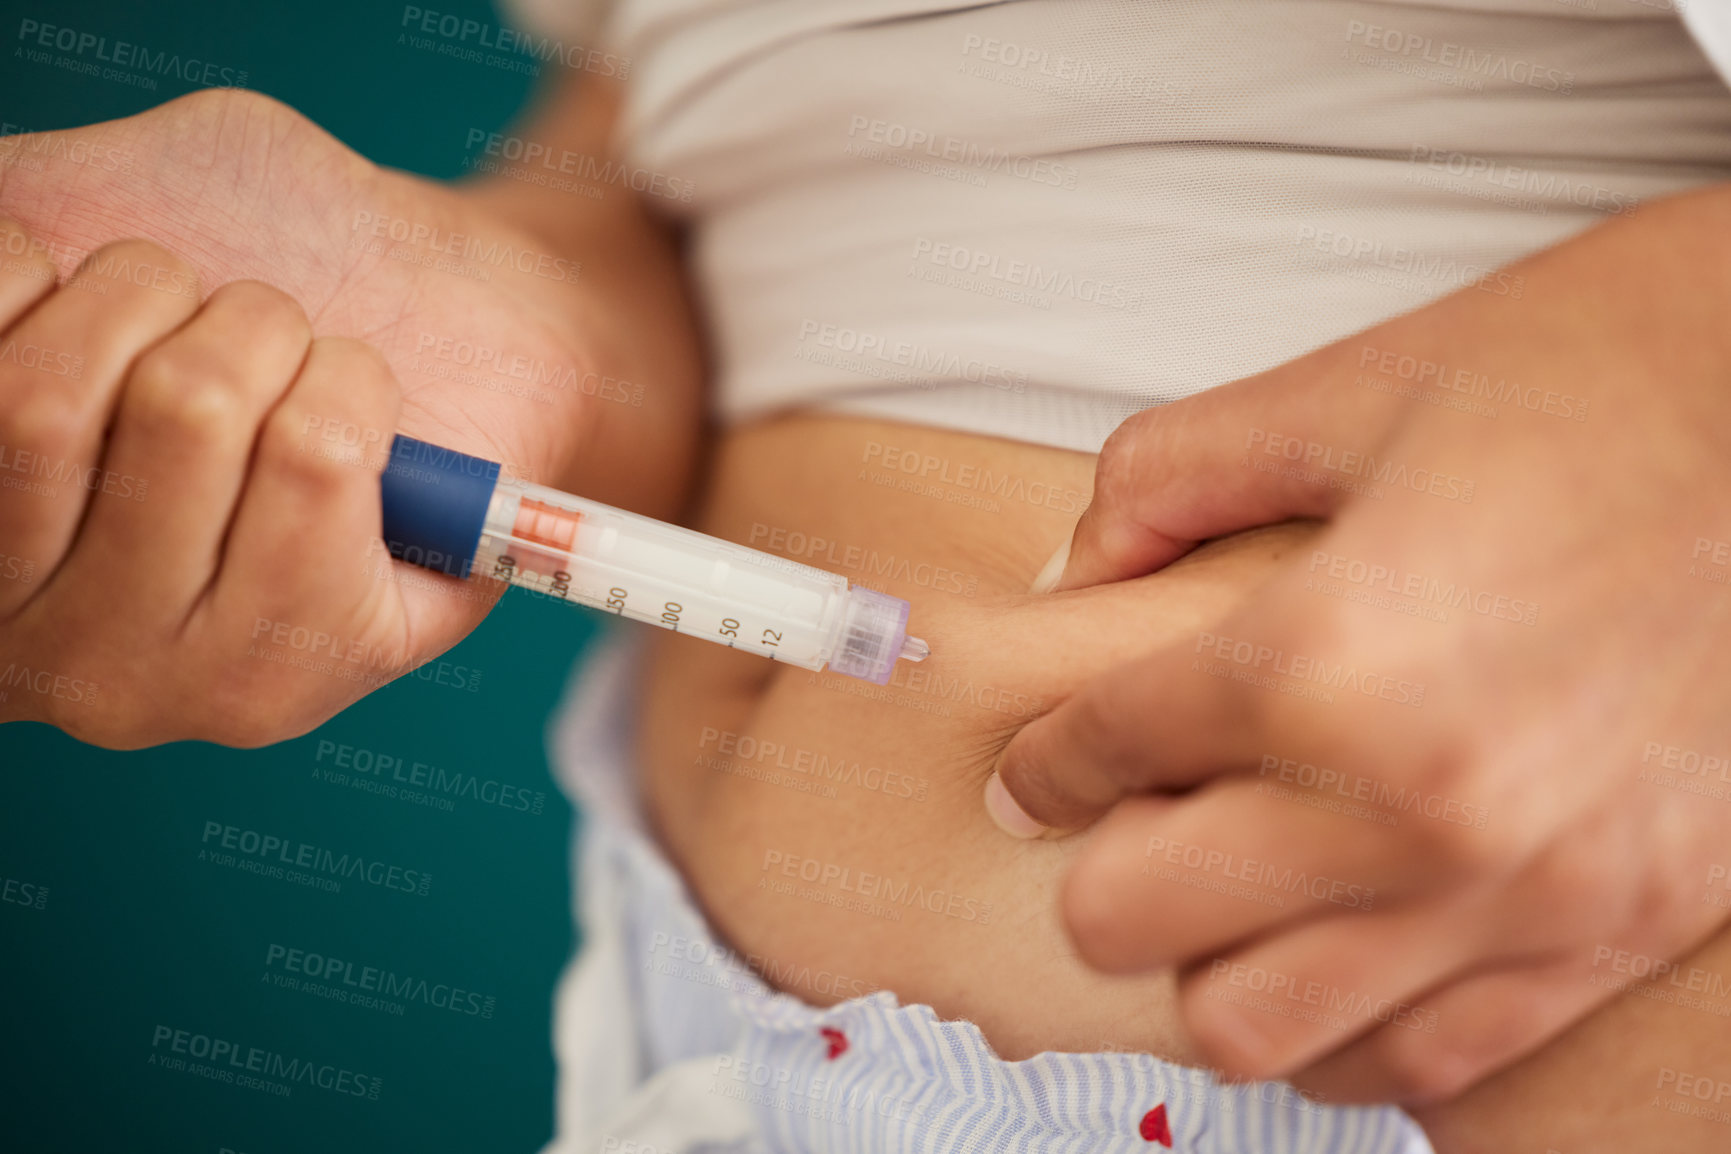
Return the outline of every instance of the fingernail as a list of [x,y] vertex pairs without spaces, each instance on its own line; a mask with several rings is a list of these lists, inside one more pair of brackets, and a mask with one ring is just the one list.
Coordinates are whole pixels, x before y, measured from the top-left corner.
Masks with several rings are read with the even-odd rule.
[[1046,827],[1027,814],[1010,794],[997,773],[993,773],[986,784],[984,795],[985,808],[995,825],[1010,836],[1024,840],[1035,838],[1046,832]]
[[1072,538],[1066,538],[1062,545],[1045,564],[1034,580],[1030,589],[1030,593],[1039,594],[1051,592],[1063,576],[1071,550]]

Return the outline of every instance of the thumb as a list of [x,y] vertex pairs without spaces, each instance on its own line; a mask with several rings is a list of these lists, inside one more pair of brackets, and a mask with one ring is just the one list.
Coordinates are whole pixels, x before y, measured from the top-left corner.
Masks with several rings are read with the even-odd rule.
[[1357,384],[1364,357],[1381,353],[1361,335],[1327,347],[1275,369],[1131,416],[1111,434],[1099,454],[1092,502],[1079,521],[1069,546],[1050,562],[1033,589],[1034,593],[1098,585],[1144,575],[1168,564],[1203,540],[1292,518],[1327,518],[1369,485],[1361,477],[1392,424],[1402,400]]
[[[1049,713],[1021,728],[1000,754],[986,788],[985,806],[999,827],[1017,837],[1037,836],[1049,829],[1069,831],[1085,827],[1128,796],[1188,789],[1227,771],[1251,767],[1269,740],[1263,729],[1266,712],[1254,696],[1267,691],[1239,679],[1219,676],[1212,654],[1218,644],[1234,645],[1233,637],[1199,631],[1195,638],[1168,645],[1095,678]],[[1271,634],[1249,623],[1229,630],[1235,636]]]

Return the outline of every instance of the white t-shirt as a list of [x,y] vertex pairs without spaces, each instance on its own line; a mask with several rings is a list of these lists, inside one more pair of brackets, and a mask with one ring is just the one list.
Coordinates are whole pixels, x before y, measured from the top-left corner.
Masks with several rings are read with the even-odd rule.
[[1511,0],[1425,4],[1389,0],[1039,0],[966,6],[934,0],[624,0],[601,14],[563,0],[519,0],[524,23],[563,44],[603,43],[629,82],[625,145],[650,197],[691,222],[696,273],[718,360],[715,405],[728,422],[790,407],[820,407],[1092,451],[1128,413],[1254,373],[1464,287],[1517,298],[1525,283],[1500,267],[1660,195],[1731,177],[1731,93],[1691,33],[1721,62],[1731,61],[1731,2],[1692,0],[1684,26],[1671,0]]

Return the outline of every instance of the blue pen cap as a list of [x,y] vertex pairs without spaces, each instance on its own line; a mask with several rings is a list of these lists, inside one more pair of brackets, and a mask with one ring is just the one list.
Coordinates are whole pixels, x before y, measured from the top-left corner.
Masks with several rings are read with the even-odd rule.
[[500,464],[397,434],[393,442],[389,464],[382,476],[383,536],[392,557],[459,578],[467,578],[480,539],[488,508],[501,470]]

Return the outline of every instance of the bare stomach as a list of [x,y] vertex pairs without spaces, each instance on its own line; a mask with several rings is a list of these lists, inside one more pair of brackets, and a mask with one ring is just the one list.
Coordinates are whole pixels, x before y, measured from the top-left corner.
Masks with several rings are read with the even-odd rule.
[[[881,989],[977,1025],[1000,1056],[1016,1061],[1042,1051],[1138,1050],[1192,1066],[1202,1061],[1179,1024],[1170,972],[1116,978],[1092,972],[1073,956],[1055,903],[1061,877],[1085,837],[1018,843],[991,826],[979,799],[996,754],[1020,727],[1090,678],[1151,647],[1192,640],[1248,595],[1316,530],[1291,524],[1212,543],[1157,574],[1116,585],[1036,597],[1026,591],[1090,498],[1093,456],[941,430],[835,417],[796,416],[734,430],[720,442],[699,529],[833,571],[911,602],[910,629],[933,646],[925,663],[903,664],[885,689],[780,665],[672,634],[656,634],[647,671],[638,749],[646,801],[658,834],[722,939],[755,960],[767,980],[813,1004],[826,1005]],[[1657,1105],[1664,1071],[1731,1077],[1731,1018],[1649,998],[1627,998],[1454,1103],[1419,1114],[1440,1152],[1731,1149],[1731,1125]],[[1731,972],[1731,945],[1721,938],[1690,963]]]

